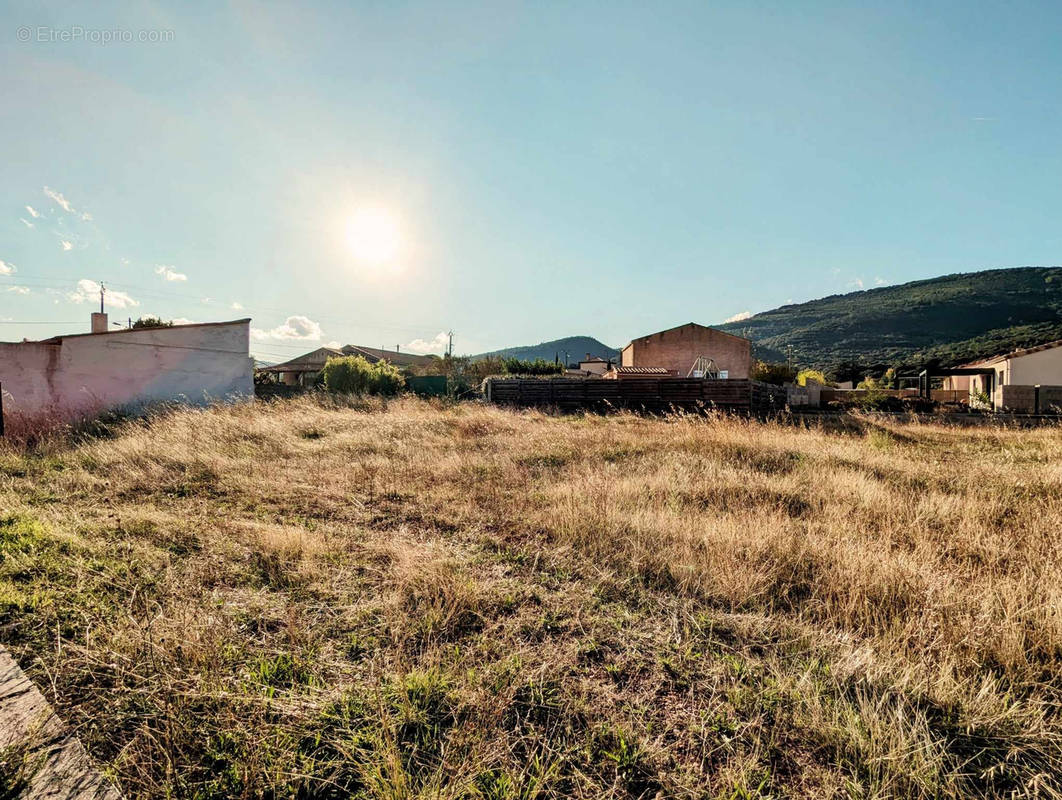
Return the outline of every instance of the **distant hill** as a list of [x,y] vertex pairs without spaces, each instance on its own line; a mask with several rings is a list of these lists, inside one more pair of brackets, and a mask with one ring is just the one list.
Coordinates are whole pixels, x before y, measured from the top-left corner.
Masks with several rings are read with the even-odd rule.
[[804,303],[783,306],[740,321],[714,327],[752,339],[757,356],[766,360],[785,361],[787,345],[792,347],[796,363],[827,370],[852,361],[871,366],[916,366],[930,361],[953,365],[1062,337],[1062,267],[1025,267],[958,274],[828,297]]
[[525,360],[534,360],[539,358],[552,362],[557,356],[563,361],[566,351],[569,364],[585,358],[587,354],[607,359],[619,357],[619,351],[602,343],[593,337],[585,336],[571,336],[530,346],[517,346],[479,354],[472,357],[478,359],[490,356],[513,357]]

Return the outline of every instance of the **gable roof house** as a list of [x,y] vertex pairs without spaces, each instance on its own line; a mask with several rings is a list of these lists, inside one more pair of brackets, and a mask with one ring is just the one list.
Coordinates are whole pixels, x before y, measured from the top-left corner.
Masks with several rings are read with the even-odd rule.
[[992,374],[947,377],[944,384],[946,389],[960,390],[969,389],[971,394],[988,394],[995,408],[1023,411],[1034,411],[1062,404],[1062,363],[1062,338],[1031,347],[1018,349],[1010,352],[962,365],[961,369],[974,369],[991,370]]
[[95,313],[91,333],[63,335],[39,341],[0,343],[0,384],[3,415],[10,431],[22,427],[29,429],[81,420],[108,410],[139,411],[154,403],[179,402],[195,405],[253,397],[253,361],[249,352],[250,318],[222,322],[107,330],[107,314]]
[[419,355],[355,345],[346,345],[340,348],[322,347],[282,363],[260,368],[259,373],[276,375],[280,382],[286,385],[311,385],[330,358],[346,356],[361,356],[371,364],[386,361],[398,367],[425,366],[432,363],[433,357],[429,355]]
[[752,363],[751,352],[751,341],[710,327],[690,322],[680,326],[634,339],[621,351],[621,367],[664,368],[670,376],[686,377],[694,372],[699,360],[712,361],[721,378],[746,379],[750,376]]
[[599,377],[603,375],[613,366],[612,361],[587,353],[585,358],[579,361],[576,368],[566,370],[566,374],[588,377]]

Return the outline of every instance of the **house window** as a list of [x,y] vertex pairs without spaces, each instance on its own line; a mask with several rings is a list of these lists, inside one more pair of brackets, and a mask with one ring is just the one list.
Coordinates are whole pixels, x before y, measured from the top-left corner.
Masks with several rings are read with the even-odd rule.
[[720,379],[728,379],[728,370],[720,370],[718,374]]

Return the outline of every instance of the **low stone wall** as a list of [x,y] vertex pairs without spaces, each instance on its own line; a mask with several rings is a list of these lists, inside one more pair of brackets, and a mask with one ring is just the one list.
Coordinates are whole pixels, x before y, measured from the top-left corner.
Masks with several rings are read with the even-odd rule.
[[1057,414],[1062,413],[1062,386],[1050,385],[1003,385],[999,393],[1001,397],[1001,411],[1023,414]]
[[1038,402],[1037,413],[1043,414],[1062,413],[1062,386],[1038,386]]
[[1002,385],[1001,390],[1001,402],[1002,410],[1020,413],[1036,413],[1036,387],[1024,385]]

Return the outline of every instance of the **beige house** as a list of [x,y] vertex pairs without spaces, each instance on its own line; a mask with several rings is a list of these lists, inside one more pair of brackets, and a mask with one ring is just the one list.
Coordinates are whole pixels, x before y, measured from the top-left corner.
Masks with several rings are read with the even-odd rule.
[[[952,376],[944,378],[944,388],[954,390],[968,390],[971,395],[987,394],[996,409],[1035,410],[1052,405],[1056,392],[1062,392],[1062,343],[1061,339],[962,365],[966,369],[978,369],[991,370],[994,374],[963,376]],[[1042,395],[1041,402],[1035,399]]]
[[699,365],[711,362],[721,378],[748,379],[751,368],[751,341],[716,329],[691,322],[687,324],[632,340],[621,352],[621,366],[664,368],[671,376],[686,377]]
[[578,363],[578,372],[588,376],[601,376],[610,368],[611,364],[609,361],[598,356],[593,356],[587,352],[586,358],[582,360]]

